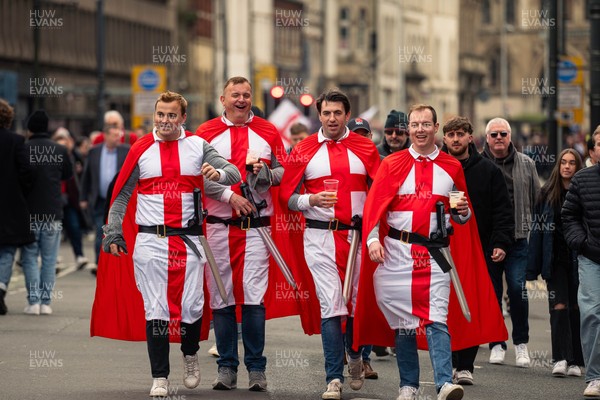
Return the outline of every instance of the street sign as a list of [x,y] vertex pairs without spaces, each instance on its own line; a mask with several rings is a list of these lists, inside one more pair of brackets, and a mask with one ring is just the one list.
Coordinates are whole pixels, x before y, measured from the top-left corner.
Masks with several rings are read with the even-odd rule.
[[558,63],[558,78],[559,82],[564,83],[570,83],[574,81],[578,73],[578,69],[577,65],[570,60],[563,60]]
[[[563,56],[558,64],[557,79],[558,77],[558,110],[561,117],[556,119],[561,126],[570,126],[574,124],[583,125],[584,114],[583,103],[584,88],[583,59],[577,56]],[[566,119],[564,116],[570,116]]]
[[166,78],[166,67],[163,65],[136,65],[132,67],[131,79],[132,85],[132,129],[142,126],[146,129],[150,129],[152,126],[154,106],[158,95],[166,90],[167,85]]

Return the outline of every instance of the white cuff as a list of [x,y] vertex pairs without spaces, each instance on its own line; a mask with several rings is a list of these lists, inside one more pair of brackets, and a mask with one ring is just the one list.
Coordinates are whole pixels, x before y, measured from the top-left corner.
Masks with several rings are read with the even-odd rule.
[[301,211],[307,210],[311,208],[310,203],[310,194],[303,194],[298,197],[297,204],[297,208]]
[[375,242],[379,242],[379,239],[377,238],[372,238],[368,240],[366,244],[367,248],[368,249],[370,245],[371,244]]
[[217,182],[218,183],[224,183],[226,181],[227,175],[226,177],[226,172],[222,169],[216,169],[217,172],[219,172],[219,178]]
[[229,203],[229,201],[231,197],[234,193],[231,189],[227,188],[222,193],[220,201],[224,203]]

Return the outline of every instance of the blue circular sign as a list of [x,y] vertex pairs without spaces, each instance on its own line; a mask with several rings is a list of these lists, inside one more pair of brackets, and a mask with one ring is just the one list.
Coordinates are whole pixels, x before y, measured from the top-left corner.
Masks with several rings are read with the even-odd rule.
[[574,63],[568,60],[558,62],[558,79],[560,82],[567,83],[572,82],[576,77],[578,72],[577,67]]
[[140,87],[145,90],[149,91],[153,90],[157,88],[159,84],[160,78],[159,74],[155,71],[151,69],[146,69],[139,74],[138,80]]

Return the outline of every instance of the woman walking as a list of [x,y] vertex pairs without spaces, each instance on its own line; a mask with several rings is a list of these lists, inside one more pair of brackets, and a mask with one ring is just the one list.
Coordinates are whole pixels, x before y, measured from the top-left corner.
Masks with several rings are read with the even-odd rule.
[[582,167],[581,157],[575,150],[569,148],[561,152],[548,180],[540,191],[533,216],[530,240],[527,280],[536,280],[540,273],[547,284],[551,331],[552,355],[554,364],[552,375],[556,377],[573,376],[581,376],[581,368],[584,364],[580,338],[580,319],[577,301],[577,292],[579,284],[577,266],[577,255],[569,249],[563,235],[563,230],[560,213],[571,179]]

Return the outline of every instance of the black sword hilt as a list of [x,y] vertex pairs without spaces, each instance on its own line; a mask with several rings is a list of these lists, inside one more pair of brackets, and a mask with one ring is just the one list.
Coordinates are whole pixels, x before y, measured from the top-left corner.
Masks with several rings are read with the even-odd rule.
[[266,208],[267,204],[266,200],[263,199],[261,202],[257,203],[256,202],[253,197],[251,193],[249,185],[245,182],[244,182],[240,185],[240,189],[243,197],[245,198],[252,204],[256,211],[254,212],[253,213],[254,218],[260,218],[260,210]]
[[[188,227],[191,226],[199,225],[201,220],[200,217],[200,210],[201,194],[201,190],[198,188],[194,188],[193,193],[193,200],[194,214],[193,218],[188,221]],[[203,214],[203,216],[205,211],[204,209]]]
[[362,217],[361,217],[357,214],[352,217],[352,225],[356,230],[361,231],[362,231]]
[[444,239],[448,237],[448,232],[446,227],[445,220],[444,203],[440,201],[435,203],[437,227],[436,232],[431,235],[431,239],[435,240]]

